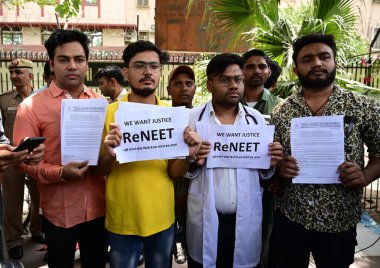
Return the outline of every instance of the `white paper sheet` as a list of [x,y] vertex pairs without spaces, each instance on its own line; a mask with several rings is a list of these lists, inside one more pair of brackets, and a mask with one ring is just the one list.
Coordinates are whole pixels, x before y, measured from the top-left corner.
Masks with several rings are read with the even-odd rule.
[[207,159],[207,168],[241,168],[264,169],[269,169],[271,158],[269,154],[269,143],[273,142],[274,130],[274,126],[272,125],[259,126],[251,125],[246,126],[242,125],[216,125],[211,128],[204,129],[203,124],[197,124],[197,130],[203,139],[211,142],[211,151]]
[[105,99],[63,99],[61,106],[61,159],[62,165],[75,161],[76,162],[89,161],[89,165],[97,165],[106,111],[106,107],[108,103]]
[[300,170],[298,176],[293,179],[293,183],[322,184],[327,184],[340,183],[337,171],[338,166],[344,162],[344,124],[343,115],[327,116],[294,118],[291,122],[291,149],[292,155],[298,162]]
[[121,102],[115,114],[115,122],[120,126],[122,134],[122,138],[120,146],[115,149],[116,158],[119,163],[124,163],[138,161],[160,159],[166,159],[186,156],[189,154],[188,147],[185,143],[183,136],[184,130],[188,124],[189,118],[189,110],[184,107],[168,107],[125,102]]

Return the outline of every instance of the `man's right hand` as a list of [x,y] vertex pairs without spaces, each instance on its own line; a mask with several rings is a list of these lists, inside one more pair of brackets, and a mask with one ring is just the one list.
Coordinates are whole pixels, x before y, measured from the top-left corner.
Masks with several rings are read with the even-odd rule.
[[298,175],[299,173],[299,169],[297,161],[294,157],[290,156],[286,156],[286,157],[281,160],[281,161],[277,166],[277,167],[279,171],[279,175],[283,178],[288,179],[292,179]]
[[12,151],[16,148],[7,144],[0,144],[0,171],[4,171],[7,168],[18,165],[26,158],[28,151],[26,150],[18,152],[14,152]]
[[62,174],[61,176],[63,180],[67,180],[82,179],[84,178],[85,174],[88,170],[89,169],[88,162],[89,161],[85,161],[83,162],[71,162],[67,164],[62,167]]

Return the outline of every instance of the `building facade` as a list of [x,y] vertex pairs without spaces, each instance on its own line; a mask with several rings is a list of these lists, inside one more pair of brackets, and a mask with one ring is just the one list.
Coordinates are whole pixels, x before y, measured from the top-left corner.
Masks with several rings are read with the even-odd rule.
[[[192,8],[188,16],[186,16],[188,0],[161,0],[156,2],[156,44],[164,49],[178,51],[213,52],[217,51],[222,52],[228,51],[228,41],[231,39],[229,33],[223,32],[216,32],[212,42],[206,31],[208,21],[204,20],[203,14],[204,10],[204,1],[198,1]],[[380,28],[380,0],[362,0],[357,2],[361,13],[358,30],[359,34],[371,42],[375,35],[377,29]],[[299,6],[312,0],[280,0],[281,6],[291,5]],[[378,38],[374,46],[374,50],[380,50],[380,38]],[[240,52],[244,52],[247,48],[243,46],[237,48],[233,51]]]
[[4,52],[15,51],[19,53],[25,51],[37,52],[44,51],[43,43],[58,26],[57,20],[61,28],[66,27],[69,29],[78,29],[86,33],[89,37],[91,41],[91,51],[97,53],[105,53],[120,54],[120,51],[129,43],[139,39],[149,40],[154,42],[154,36],[155,24],[154,20],[155,0],[83,0],[80,12],[76,18],[70,18],[66,21],[56,17],[54,6],[39,6],[35,3],[29,3],[22,7],[7,7],[0,1],[0,52]]

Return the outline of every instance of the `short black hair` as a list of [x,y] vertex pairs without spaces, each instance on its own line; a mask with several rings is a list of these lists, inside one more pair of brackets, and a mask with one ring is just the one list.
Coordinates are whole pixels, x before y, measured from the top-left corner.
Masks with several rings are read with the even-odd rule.
[[295,65],[297,65],[296,59],[300,51],[304,46],[315,43],[321,43],[325,44],[331,48],[333,52],[334,56],[334,60],[336,59],[337,49],[336,44],[334,39],[334,35],[329,34],[313,33],[311,34],[305,35],[296,39],[293,43],[293,53],[292,57]]
[[44,70],[43,74],[44,78],[48,78],[50,75],[54,75],[54,72],[51,71],[49,61],[46,61],[44,65]]
[[224,53],[215,56],[211,59],[207,66],[206,70],[207,78],[210,79],[213,77],[218,76],[223,74],[227,67],[234,64],[238,65],[242,70],[243,66],[243,61],[241,57],[239,55],[230,53]]
[[160,61],[160,63],[165,60],[166,60],[167,56],[167,54],[162,52],[162,51],[151,42],[149,41],[139,40],[135,42],[130,44],[124,49],[122,59],[123,57],[124,64],[127,68],[129,65],[130,60],[136,55],[136,54],[147,51],[153,51],[157,53],[159,57]]
[[263,57],[269,67],[270,60],[271,61],[269,57],[266,55],[264,51],[257,49],[252,49],[246,52],[242,55],[243,63],[245,64],[248,59],[253,56],[258,56]]
[[264,85],[264,87],[268,89],[269,88],[273,86],[274,86],[280,75],[282,71],[282,69],[279,64],[276,61],[272,61],[272,59],[268,65],[271,71],[271,75],[268,78]]
[[44,45],[48,53],[50,61],[51,60],[55,59],[54,58],[55,49],[59,46],[63,46],[61,45],[72,42],[79,42],[82,46],[84,50],[86,58],[88,61],[89,53],[89,48],[88,46],[90,42],[86,34],[76,30],[71,30],[57,29],[59,30],[55,30],[45,42]]
[[113,78],[121,85],[123,85],[124,81],[124,77],[121,68],[115,65],[108,65],[101,69],[96,72],[94,76],[94,79],[99,79],[103,77],[107,78],[107,80],[110,80],[112,78]]

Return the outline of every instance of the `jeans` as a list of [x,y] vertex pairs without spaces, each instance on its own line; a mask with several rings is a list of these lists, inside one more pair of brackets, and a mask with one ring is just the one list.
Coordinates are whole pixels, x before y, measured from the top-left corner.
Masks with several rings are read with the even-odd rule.
[[101,217],[90,221],[79,224],[69,228],[63,228],[53,225],[47,218],[42,217],[43,228],[45,232],[48,249],[48,266],[54,268],[70,268],[74,267],[74,260],[76,248],[76,243],[79,242],[80,247],[81,267],[86,268],[104,268],[106,264],[107,248],[107,234],[104,225],[105,217]]
[[109,232],[108,235],[109,243],[111,247],[110,262],[111,268],[136,268],[143,245],[145,257],[145,267],[156,268],[166,268],[170,266],[171,260],[171,253],[174,236],[174,224],[171,227],[158,233],[145,237],[133,235],[122,235]]

